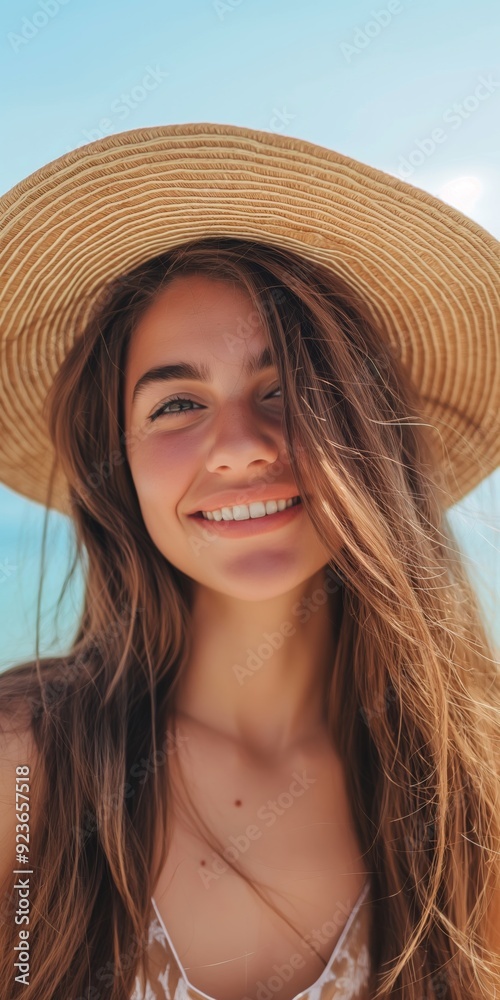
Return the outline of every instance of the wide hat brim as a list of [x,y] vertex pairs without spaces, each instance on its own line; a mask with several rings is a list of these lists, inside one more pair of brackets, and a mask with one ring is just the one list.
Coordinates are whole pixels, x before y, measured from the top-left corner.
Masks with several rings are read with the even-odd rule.
[[[0,480],[24,496],[45,504],[54,451],[41,414],[46,393],[61,362],[84,328],[96,296],[111,279],[167,249],[200,237],[227,235],[272,243],[332,269],[363,296],[379,329],[399,354],[419,392],[426,421],[432,426],[450,505],[460,499],[500,464],[500,243],[478,224],[430,194],[388,174],[329,149],[293,137],[226,124],[186,123],[133,130],[112,135],[74,150],[33,173],[0,198],[1,352]],[[70,514],[67,480],[58,469],[51,506],[65,514]]]

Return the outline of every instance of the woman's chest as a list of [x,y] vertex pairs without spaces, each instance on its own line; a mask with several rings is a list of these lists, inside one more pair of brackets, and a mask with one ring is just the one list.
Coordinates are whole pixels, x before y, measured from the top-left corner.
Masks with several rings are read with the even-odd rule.
[[[295,755],[271,768],[258,767],[228,754],[223,762],[216,751],[198,755],[192,746],[184,761],[186,785],[194,805],[211,831],[197,832],[175,775],[176,799],[169,852],[154,892],[156,906],[190,984],[216,1000],[264,996],[268,990],[279,1000],[289,1000],[313,984],[322,973],[365,884],[367,873],[354,827],[340,765],[332,753],[316,752]],[[256,885],[258,893],[232,868],[231,861]],[[271,901],[290,923],[283,920],[264,901]],[[273,992],[269,982],[282,984]]]

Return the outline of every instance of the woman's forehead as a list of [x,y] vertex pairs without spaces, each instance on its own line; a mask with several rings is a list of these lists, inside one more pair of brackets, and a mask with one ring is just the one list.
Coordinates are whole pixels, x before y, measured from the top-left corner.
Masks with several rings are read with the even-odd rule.
[[131,335],[128,354],[129,366],[143,365],[146,360],[151,360],[159,354],[183,353],[177,360],[199,359],[200,354],[215,357],[228,364],[245,364],[248,355],[262,351],[268,344],[268,335],[250,296],[245,290],[227,282],[223,282],[197,275],[173,279],[172,284],[160,292],[142,314]]

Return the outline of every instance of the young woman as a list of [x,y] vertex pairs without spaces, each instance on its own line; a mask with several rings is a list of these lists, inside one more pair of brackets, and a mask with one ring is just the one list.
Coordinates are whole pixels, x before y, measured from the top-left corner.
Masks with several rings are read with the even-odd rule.
[[69,653],[17,665],[0,675],[2,760],[0,980],[11,998],[73,1000],[184,998],[220,1000],[344,1000],[494,997],[500,986],[499,686],[494,652],[445,510],[498,464],[498,253],[496,240],[451,208],[387,175],[299,140],[220,125],[186,125],[124,133],[80,149],[45,168],[4,197],[5,408],[1,463],[3,482],[73,518],[78,559],[85,578],[85,604]]

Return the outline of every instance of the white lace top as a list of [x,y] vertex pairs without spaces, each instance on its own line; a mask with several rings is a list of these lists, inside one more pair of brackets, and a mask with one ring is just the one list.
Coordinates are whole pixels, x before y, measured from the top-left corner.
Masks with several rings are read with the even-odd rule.
[[[310,987],[296,995],[292,1000],[369,1000],[370,957],[369,952],[369,920],[368,907],[363,905],[367,900],[371,882],[367,880],[325,968],[319,977]],[[149,945],[148,952],[151,962],[152,978],[144,984],[137,975],[131,1000],[217,1000],[193,986],[188,979],[153,898],[152,903],[154,915],[149,928]]]

